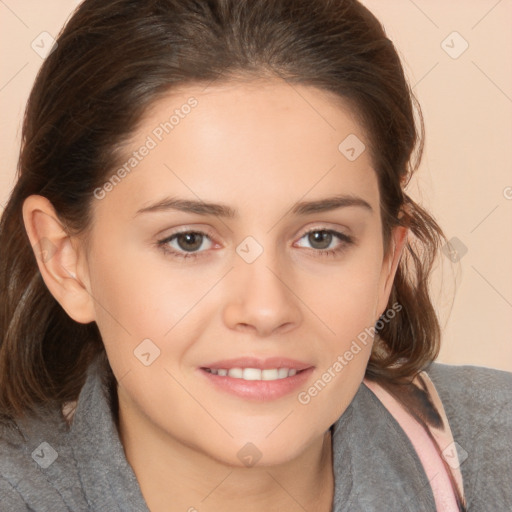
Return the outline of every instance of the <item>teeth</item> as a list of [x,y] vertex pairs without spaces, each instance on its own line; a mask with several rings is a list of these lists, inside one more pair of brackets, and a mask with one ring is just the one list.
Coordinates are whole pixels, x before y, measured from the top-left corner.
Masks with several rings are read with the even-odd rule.
[[280,379],[282,378],[286,378],[288,375],[289,370],[286,368],[280,368],[278,371],[278,377],[276,377]]
[[[261,375],[261,379],[264,380],[275,380],[279,378],[287,377],[288,373],[287,369],[285,368],[281,368],[283,369],[268,369],[262,370]],[[280,370],[282,376],[279,376]]]
[[283,368],[267,369],[262,370],[254,368],[233,368],[229,369],[209,369],[210,373],[221,376],[229,376],[229,377],[252,381],[257,380],[261,380],[270,381],[282,379],[296,375],[297,371],[296,369]]
[[243,369],[239,368],[233,368],[228,370],[228,376],[235,378],[243,378]]
[[[262,376],[262,369],[246,368],[243,371],[243,376],[241,377],[245,380],[261,380]],[[229,373],[228,371],[228,375],[230,375]]]

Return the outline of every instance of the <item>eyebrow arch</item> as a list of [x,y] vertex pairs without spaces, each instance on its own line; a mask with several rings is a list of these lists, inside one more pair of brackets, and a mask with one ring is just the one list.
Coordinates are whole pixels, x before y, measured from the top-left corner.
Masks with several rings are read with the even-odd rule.
[[[134,216],[144,213],[174,210],[201,215],[208,215],[225,218],[234,219],[238,218],[238,212],[225,204],[212,203],[208,203],[201,201],[189,200],[172,197],[168,197],[138,210]],[[372,206],[366,201],[360,197],[351,195],[339,195],[313,201],[305,201],[294,204],[291,209],[291,215],[303,216],[315,213],[331,211],[337,209],[347,207],[361,207],[371,212],[373,211]]]

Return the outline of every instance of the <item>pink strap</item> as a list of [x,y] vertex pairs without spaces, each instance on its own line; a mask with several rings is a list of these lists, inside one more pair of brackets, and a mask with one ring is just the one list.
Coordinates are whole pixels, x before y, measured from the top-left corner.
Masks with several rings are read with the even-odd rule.
[[[432,440],[424,429],[389,392],[375,382],[364,379],[364,383],[372,391],[398,422],[412,443],[423,466],[430,483],[438,512],[459,512],[457,500],[445,466],[434,445]],[[447,418],[441,401],[433,383],[425,372],[420,373],[427,387],[427,391],[443,421],[443,427],[437,429],[433,427],[429,429],[447,461],[461,496],[463,496],[462,476],[460,471],[457,453]],[[423,388],[418,376],[413,382],[419,387]]]

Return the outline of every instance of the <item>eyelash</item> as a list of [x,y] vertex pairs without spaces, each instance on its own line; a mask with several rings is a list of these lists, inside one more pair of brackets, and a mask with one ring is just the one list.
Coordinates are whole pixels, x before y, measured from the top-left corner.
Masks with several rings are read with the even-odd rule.
[[[315,228],[304,233],[300,238],[301,239],[312,233],[328,233],[338,238],[342,242],[336,249],[309,249],[321,257],[336,256],[346,249],[348,245],[354,244],[354,239],[346,234],[330,229],[321,229]],[[169,248],[168,243],[180,235],[187,234],[202,235],[212,239],[211,235],[206,232],[190,230],[179,231],[163,239],[157,241],[156,245],[166,254],[183,259],[201,257],[204,251],[194,253],[180,252]]]

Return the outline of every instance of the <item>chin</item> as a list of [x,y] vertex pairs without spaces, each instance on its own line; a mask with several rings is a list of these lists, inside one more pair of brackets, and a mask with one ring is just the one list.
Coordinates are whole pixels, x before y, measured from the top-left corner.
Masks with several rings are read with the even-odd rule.
[[295,439],[291,439],[289,435],[282,434],[278,435],[274,433],[270,437],[274,436],[273,440],[261,434],[255,436],[245,435],[240,438],[231,439],[225,445],[221,452],[212,454],[214,458],[227,465],[233,467],[241,468],[262,467],[269,467],[284,464],[298,457],[306,447],[306,441],[301,442]]

